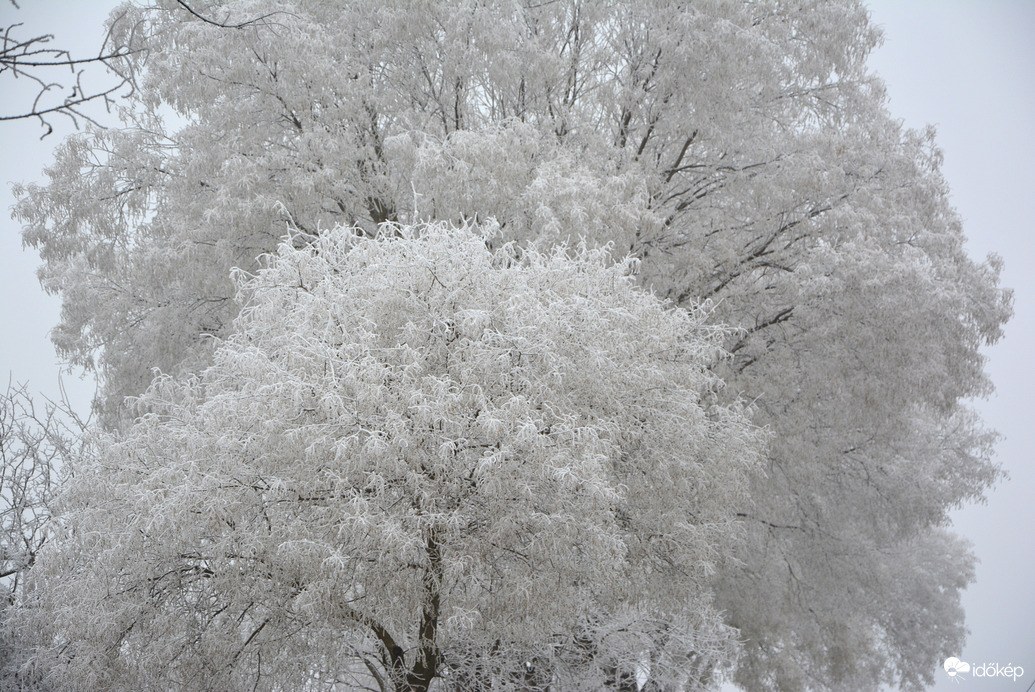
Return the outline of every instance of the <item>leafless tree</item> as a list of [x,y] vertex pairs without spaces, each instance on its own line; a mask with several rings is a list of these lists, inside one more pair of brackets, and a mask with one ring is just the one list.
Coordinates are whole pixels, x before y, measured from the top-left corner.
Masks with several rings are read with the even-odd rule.
[[57,403],[47,399],[41,406],[31,396],[26,385],[9,382],[5,392],[0,393],[0,595],[9,603],[14,601],[23,582],[25,573],[34,563],[38,552],[47,540],[47,524],[50,518],[50,502],[57,488],[61,465],[71,457],[81,440],[87,424],[74,413],[66,402]]

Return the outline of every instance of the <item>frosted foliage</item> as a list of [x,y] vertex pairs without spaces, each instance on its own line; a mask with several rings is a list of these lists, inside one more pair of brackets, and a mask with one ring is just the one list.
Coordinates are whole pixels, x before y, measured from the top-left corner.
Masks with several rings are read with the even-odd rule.
[[[963,641],[959,594],[973,566],[967,550],[953,548],[959,560],[922,562],[920,546],[943,545],[949,509],[980,498],[1001,474],[992,460],[993,436],[964,404],[991,391],[980,348],[999,339],[1011,311],[1011,293],[999,286],[1000,260],[968,258],[959,219],[950,204],[933,132],[905,131],[885,110],[882,84],[865,70],[866,55],[881,37],[860,2],[796,0],[621,3],[595,2],[274,2],[267,0],[191,4],[226,23],[260,20],[234,31],[200,21],[172,0],[151,7],[131,9],[116,38],[145,49],[129,57],[144,81],[124,113],[126,128],[83,134],[64,143],[45,186],[22,189],[16,213],[44,260],[40,277],[65,303],[54,341],[74,363],[97,369],[103,386],[97,403],[108,428],[129,425],[127,399],[146,390],[155,368],[177,377],[202,372],[238,314],[232,268],[253,272],[289,228],[298,248],[314,243],[339,223],[375,235],[380,223],[499,223],[491,245],[578,242],[633,256],[636,281],[691,313],[708,302],[707,324],[728,326],[721,344],[734,357],[713,361],[709,374],[725,381],[721,401],[752,400],[754,422],[772,432],[766,464],[751,477],[749,499],[733,507],[748,539],[734,547],[712,580],[717,604],[744,639],[735,679],[750,690],[920,687]],[[928,636],[905,646],[902,594],[914,583],[937,583],[937,606],[915,612]],[[184,122],[173,128],[158,115],[171,107]]]
[[716,403],[717,378],[709,373],[725,333],[707,324],[703,313],[668,308],[629,279],[626,266],[587,248],[517,252],[512,244],[490,253],[480,232],[434,225],[373,241],[338,228],[302,250],[283,244],[256,276],[237,275],[245,306],[229,339],[215,348],[213,363],[199,378],[158,378],[140,402],[148,412],[122,434],[97,440],[97,453],[78,462],[60,504],[61,534],[34,573],[47,670],[55,687],[66,689],[304,689],[325,681],[422,690],[435,675],[460,688],[525,689],[538,674],[568,689],[596,689],[652,651],[654,679],[675,684],[685,678],[688,652],[713,665],[729,659],[733,635],[710,602],[708,580],[738,531],[731,507],[745,501],[747,473],[759,462],[762,437],[742,410]]

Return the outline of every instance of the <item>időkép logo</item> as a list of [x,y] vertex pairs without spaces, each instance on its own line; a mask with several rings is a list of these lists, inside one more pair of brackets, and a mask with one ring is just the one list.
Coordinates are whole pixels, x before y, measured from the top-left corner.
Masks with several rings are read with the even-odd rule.
[[1024,667],[1009,664],[1002,666],[998,663],[985,663],[972,666],[956,657],[948,657],[943,664],[943,668],[949,676],[957,680],[962,679],[969,673],[971,677],[979,678],[1008,677],[1015,681],[1024,676]]

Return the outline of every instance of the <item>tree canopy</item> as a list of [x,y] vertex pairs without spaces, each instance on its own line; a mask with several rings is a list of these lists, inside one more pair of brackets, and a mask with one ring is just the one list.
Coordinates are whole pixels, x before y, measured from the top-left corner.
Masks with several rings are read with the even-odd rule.
[[377,236],[380,223],[497,222],[500,242],[522,247],[574,240],[636,258],[639,283],[692,315],[708,301],[707,324],[725,328],[722,345],[733,358],[713,360],[709,372],[727,384],[717,395],[724,404],[749,399],[754,423],[771,431],[765,462],[749,478],[750,495],[732,508],[745,535],[710,580],[714,602],[744,642],[733,664],[735,680],[749,689],[875,689],[885,682],[918,689],[964,636],[959,593],[971,577],[973,557],[946,528],[950,508],[980,498],[1000,474],[990,455],[994,437],[967,408],[966,399],[990,392],[979,347],[996,341],[1010,312],[1010,293],[998,286],[999,259],[975,262],[964,253],[962,226],[950,203],[933,132],[906,131],[887,113],[880,81],[866,71],[866,56],[880,36],[855,0],[674,3],[275,2],[244,1],[197,4],[201,18],[170,1],[130,10],[112,36],[129,48],[122,59],[141,77],[120,130],[94,131],[65,141],[44,186],[23,189],[16,213],[43,258],[42,280],[65,301],[54,342],[73,363],[95,369],[103,386],[97,404],[109,429],[130,427],[129,398],[147,390],[156,368],[180,380],[209,368],[239,313],[232,268],[255,272],[290,227],[297,246],[316,245],[338,224]]
[[536,675],[565,681],[564,688],[601,687],[651,651],[651,673],[658,682],[681,682],[691,651],[703,666],[725,660],[734,636],[712,605],[707,580],[736,535],[733,507],[745,498],[747,471],[758,463],[761,435],[741,409],[717,403],[718,378],[710,371],[724,333],[707,324],[704,313],[667,309],[600,250],[487,250],[482,234],[438,225],[370,240],[341,227],[298,250],[284,244],[255,277],[237,274],[245,307],[204,373],[195,378],[159,378],[142,398],[147,413],[120,435],[96,441],[98,452],[77,464],[61,503],[59,546],[32,571],[41,610],[53,619],[44,642],[61,641],[46,676],[71,689],[306,689],[326,681],[396,690],[425,690],[436,676],[472,689],[525,688]]

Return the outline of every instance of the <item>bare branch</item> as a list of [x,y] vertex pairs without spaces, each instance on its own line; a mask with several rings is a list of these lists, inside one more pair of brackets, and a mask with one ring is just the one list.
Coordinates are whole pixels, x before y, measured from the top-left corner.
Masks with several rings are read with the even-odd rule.
[[[0,76],[5,74],[14,79],[25,79],[37,85],[37,92],[29,105],[20,112],[0,114],[0,121],[7,121],[37,118],[45,130],[42,139],[54,130],[47,117],[58,114],[69,118],[77,129],[81,120],[100,126],[98,122],[80,109],[89,102],[101,102],[108,108],[113,104],[117,92],[126,88],[128,96],[135,89],[135,79],[130,65],[125,59],[141,51],[128,45],[112,45],[112,34],[110,29],[96,57],[75,58],[66,50],[47,45],[55,38],[52,34],[43,34],[26,38],[18,36],[22,23],[14,23],[0,30]],[[83,81],[84,71],[93,66],[101,66],[116,79],[114,85],[100,88],[85,88]],[[67,69],[72,76],[71,85],[65,80],[56,81],[52,78],[53,70]],[[55,103],[51,102],[51,95],[63,91],[67,94]]]
[[287,14],[283,12],[276,12],[268,13],[259,17],[238,23],[229,23],[225,20],[221,22],[204,16],[194,9],[184,0],[177,0],[178,4],[193,16],[208,24],[222,28],[233,29],[239,29],[260,23],[269,18],[278,14]]

